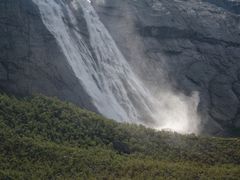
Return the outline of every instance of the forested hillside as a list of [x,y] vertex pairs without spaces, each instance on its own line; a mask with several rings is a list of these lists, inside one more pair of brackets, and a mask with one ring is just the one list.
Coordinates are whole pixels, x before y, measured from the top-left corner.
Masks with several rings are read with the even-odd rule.
[[2,94],[0,96],[0,179],[115,179],[147,179],[145,178],[156,179],[176,178],[185,179],[205,179],[209,178],[224,179],[238,179],[240,176],[240,138],[232,138],[198,137],[194,135],[181,135],[171,132],[160,132],[140,126],[127,124],[121,124],[111,120],[106,119],[94,113],[81,109],[74,105],[69,103],[63,102],[55,98],[49,98],[41,95],[20,99]]

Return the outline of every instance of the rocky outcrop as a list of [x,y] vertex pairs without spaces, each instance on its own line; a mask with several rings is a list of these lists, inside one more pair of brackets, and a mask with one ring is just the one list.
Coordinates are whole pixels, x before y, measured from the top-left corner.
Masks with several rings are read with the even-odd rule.
[[[46,28],[42,21],[39,11],[35,4],[30,0],[1,0],[0,3],[0,89],[5,92],[12,93],[19,95],[28,95],[34,93],[42,93],[51,96],[58,96],[59,98],[73,102],[81,106],[92,110],[96,110],[92,104],[91,99],[80,84],[66,60],[64,55],[58,46],[54,37]],[[86,35],[88,31],[84,31],[84,23],[82,29]]]
[[114,0],[107,0],[103,1],[93,0],[92,3],[106,26],[112,35],[125,56],[134,69],[155,92],[159,88],[170,82],[175,88],[176,91],[181,91],[187,94],[193,91],[199,91],[201,100],[199,107],[199,111],[202,117],[202,126],[204,132],[216,134],[224,132],[228,134],[234,129],[239,128],[240,120],[240,110],[239,106],[240,92],[240,15],[239,17],[240,10],[239,1],[226,0],[222,1],[216,0],[141,0],[137,1],[129,0],[124,1]]

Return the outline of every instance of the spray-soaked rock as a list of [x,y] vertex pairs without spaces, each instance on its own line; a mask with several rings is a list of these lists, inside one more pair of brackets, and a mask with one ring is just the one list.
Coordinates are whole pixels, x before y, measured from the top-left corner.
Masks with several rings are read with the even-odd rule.
[[199,111],[202,116],[202,120],[203,130],[215,134],[225,130],[229,132],[237,126],[239,126],[238,120],[240,91],[239,91],[240,47],[240,3],[236,0],[225,0],[221,1],[217,0],[175,0],[171,1],[167,0],[142,0],[136,1],[128,0],[124,1],[112,0],[105,0],[105,4],[98,4],[96,0],[92,0],[93,3],[105,25],[106,25],[122,51],[134,68],[146,83],[155,90],[158,87],[163,87],[170,83],[179,92],[189,93],[195,90],[200,92],[200,98]]
[[[42,21],[40,13],[35,4],[30,0],[1,0],[0,3],[0,89],[9,93],[13,93],[19,95],[28,95],[34,93],[42,93],[51,96],[58,96],[59,98],[73,102],[81,106],[92,110],[96,110],[92,104],[91,99],[87,94],[75,76],[71,68],[68,64],[61,50],[59,49],[55,39],[45,26]],[[84,22],[82,25],[84,31]],[[88,34],[86,30],[84,34]]]

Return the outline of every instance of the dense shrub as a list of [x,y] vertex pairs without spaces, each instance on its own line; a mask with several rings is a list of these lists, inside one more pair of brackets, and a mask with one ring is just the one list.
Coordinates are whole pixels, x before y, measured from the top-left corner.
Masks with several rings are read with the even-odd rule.
[[118,123],[91,112],[79,108],[70,103],[62,102],[55,98],[49,98],[39,95],[23,99],[19,99],[0,94],[0,179],[74,179],[78,178],[89,179],[98,177],[100,179],[115,179],[120,178],[143,179],[150,178],[155,179],[160,177],[164,179],[169,178],[191,179],[208,178],[237,179],[240,175],[240,139],[236,138],[232,138],[198,137],[194,135],[180,135],[176,133],[168,132],[160,132],[137,125],[123,124]]

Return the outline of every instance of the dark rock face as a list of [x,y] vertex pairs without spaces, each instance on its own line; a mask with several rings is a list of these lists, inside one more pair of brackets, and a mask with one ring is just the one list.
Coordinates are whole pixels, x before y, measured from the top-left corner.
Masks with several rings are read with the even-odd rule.
[[57,96],[62,99],[70,101],[88,109],[95,110],[95,107],[91,104],[91,99],[85,92],[78,81],[57,44],[55,39],[52,35],[46,28],[43,23],[38,9],[31,0],[1,0],[0,3],[0,89],[6,92],[13,93],[19,95],[28,95],[34,93],[42,93],[51,96]]
[[220,7],[226,10],[227,11],[228,11],[235,14],[240,14],[240,2],[237,0],[232,0],[234,1],[228,0],[220,0],[222,1],[214,0],[204,0],[202,1],[207,2]]
[[[187,95],[194,91],[198,91],[200,96],[199,111],[202,117],[202,126],[203,132],[214,134],[231,134],[233,129],[240,128],[240,25],[240,4],[238,0],[133,0],[91,0],[94,6],[103,22],[133,69],[153,93],[157,93],[160,89],[171,84],[176,92],[181,92]],[[90,110],[97,111],[92,102],[91,98],[76,77],[64,54],[53,36],[47,29],[42,21],[39,10],[31,0],[0,0],[0,90],[19,95],[28,95],[34,93],[41,93],[51,96],[55,96],[75,103]],[[77,13],[77,22],[81,28],[80,33],[88,47],[92,51],[89,39],[89,31],[80,8]],[[124,149],[124,145],[117,143],[117,149]],[[67,19],[63,19],[68,27],[72,26]],[[72,2],[72,0],[65,0],[66,4]],[[95,53],[91,53],[93,58]]]
[[174,86],[177,91],[181,91],[187,94],[193,91],[199,91],[201,101],[199,106],[199,110],[203,120],[202,124],[204,132],[216,134],[222,132],[231,133],[231,129],[239,128],[240,121],[239,117],[240,79],[239,75],[240,71],[240,2],[236,0],[235,1],[225,0],[221,1],[217,0],[141,0],[137,1],[129,0],[122,1],[116,0],[106,0],[100,3],[98,0],[93,0],[92,2],[99,15],[117,43],[119,47],[134,69],[145,81],[148,85],[154,89],[170,82]]

